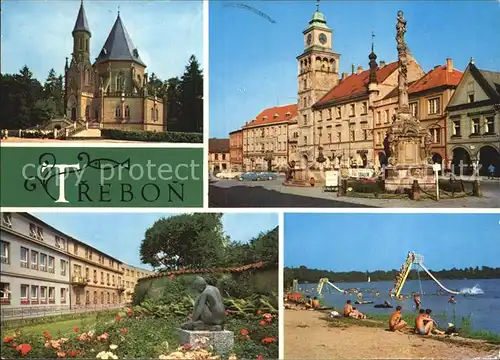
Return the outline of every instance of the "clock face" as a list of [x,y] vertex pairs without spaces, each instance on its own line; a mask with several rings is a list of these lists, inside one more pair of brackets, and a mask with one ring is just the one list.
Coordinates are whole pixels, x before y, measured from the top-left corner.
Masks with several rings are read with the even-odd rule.
[[327,38],[325,34],[323,33],[322,32],[319,36],[319,39],[320,43],[324,45],[325,43],[326,45],[327,39]]
[[312,34],[309,34],[307,37],[307,43],[309,46],[312,42]]

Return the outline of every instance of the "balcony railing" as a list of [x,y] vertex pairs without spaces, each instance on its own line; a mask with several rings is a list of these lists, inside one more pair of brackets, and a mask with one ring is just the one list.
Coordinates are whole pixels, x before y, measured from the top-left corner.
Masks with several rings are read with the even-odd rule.
[[86,286],[88,282],[88,279],[85,278],[80,276],[73,276],[71,280],[71,284],[73,285],[80,286]]

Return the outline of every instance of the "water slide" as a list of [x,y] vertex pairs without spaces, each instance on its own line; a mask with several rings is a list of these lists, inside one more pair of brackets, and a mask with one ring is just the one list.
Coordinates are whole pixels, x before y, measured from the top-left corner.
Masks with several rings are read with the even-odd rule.
[[334,288],[336,290],[340,292],[344,293],[344,290],[341,289],[332,283],[331,282],[330,283],[328,278],[323,278],[319,280],[319,283],[317,289],[318,294],[321,295],[324,284],[327,284]]
[[405,269],[401,279],[394,289],[393,292],[397,298],[400,294],[407,278],[411,270],[412,263],[411,260],[407,260],[405,264]]
[[452,294],[457,295],[461,293],[456,291],[455,291],[447,289],[444,285],[442,285],[440,281],[438,281],[428,269],[421,263],[419,265],[442,289],[447,292]]

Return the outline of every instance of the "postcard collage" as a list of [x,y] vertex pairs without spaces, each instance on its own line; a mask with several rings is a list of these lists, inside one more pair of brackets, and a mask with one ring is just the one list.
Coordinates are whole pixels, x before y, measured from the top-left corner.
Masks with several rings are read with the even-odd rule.
[[31,1],[1,0],[0,151],[0,277],[1,359],[271,359],[500,359],[500,30],[500,0],[441,2],[422,1],[242,0],[75,0]]

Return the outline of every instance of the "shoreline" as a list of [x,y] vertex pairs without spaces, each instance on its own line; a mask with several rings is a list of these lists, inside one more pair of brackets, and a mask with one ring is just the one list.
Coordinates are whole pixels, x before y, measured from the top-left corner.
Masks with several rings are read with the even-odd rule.
[[285,309],[284,318],[285,340],[285,359],[330,358],[342,359],[353,358],[445,358],[449,359],[466,358],[481,358],[498,356],[500,345],[491,343],[487,341],[457,337],[422,336],[406,333],[396,333],[388,331],[385,323],[377,319],[359,320],[342,318],[328,319],[328,312],[320,311]]

